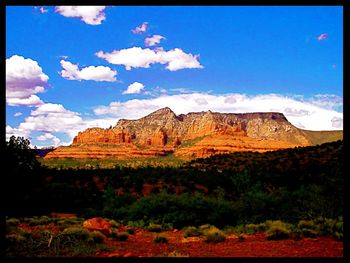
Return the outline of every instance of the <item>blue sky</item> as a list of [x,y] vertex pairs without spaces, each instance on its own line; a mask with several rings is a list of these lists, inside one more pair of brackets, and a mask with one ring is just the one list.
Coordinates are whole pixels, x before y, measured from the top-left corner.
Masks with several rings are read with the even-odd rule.
[[289,121],[297,127],[313,130],[343,129],[343,9],[339,6],[254,6],[122,6],[104,7],[6,6],[6,132],[7,138],[13,134],[28,137],[34,146],[68,145],[78,131],[95,126],[107,128],[121,118],[136,119],[162,107],[169,106],[176,114],[208,110],[226,112],[277,111],[284,113]]

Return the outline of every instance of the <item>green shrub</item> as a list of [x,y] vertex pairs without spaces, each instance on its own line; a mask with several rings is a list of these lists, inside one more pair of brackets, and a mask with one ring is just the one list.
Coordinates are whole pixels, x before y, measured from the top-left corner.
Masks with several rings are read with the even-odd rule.
[[200,226],[198,227],[200,228],[198,228],[201,233],[202,233],[211,228],[213,227],[215,227],[209,224],[205,224]]
[[220,230],[215,227],[213,227],[204,231],[205,240],[206,242],[215,243],[221,242],[225,241],[226,237],[224,233]]
[[153,242],[156,243],[167,243],[168,241],[168,237],[165,235],[160,235],[162,234],[158,235],[154,238]]
[[128,221],[127,224],[128,226],[133,227],[140,228],[144,228],[145,226],[145,222],[142,220],[139,220],[135,221]]
[[67,218],[58,220],[56,223],[60,230],[63,230],[70,227],[78,227],[82,226],[82,224],[84,220],[83,218],[71,217],[73,218]]
[[277,225],[269,228],[266,232],[266,238],[269,240],[278,240],[287,239],[290,237],[290,233],[292,233],[288,229],[282,226],[277,226]]
[[336,232],[334,233],[334,237],[335,237],[340,240],[343,240],[343,233]]
[[238,240],[240,241],[244,241],[245,239],[244,235],[242,233],[238,235]]
[[150,223],[149,226],[146,227],[146,231],[147,230],[151,232],[156,232],[158,233],[162,231],[162,226],[160,224],[156,224]]
[[16,246],[24,242],[26,242],[27,239],[23,236],[19,234],[9,234],[11,235],[6,235],[6,245],[9,246]]
[[313,229],[307,228],[302,228],[301,231],[304,237],[315,237],[319,235],[319,232]]
[[199,236],[201,235],[201,231],[197,228],[193,226],[188,226],[183,229],[183,234],[185,238],[188,237],[195,236]]
[[90,238],[94,241],[93,242],[100,244],[103,243],[104,239],[105,241],[106,236],[102,233],[98,231],[92,231],[94,232],[90,232],[89,237]]
[[237,234],[243,233],[247,232],[246,231],[245,225],[241,225],[243,224],[239,225],[238,225],[233,228],[233,232]]
[[19,233],[19,235],[23,236],[24,238],[28,239],[33,237],[33,234],[31,232],[23,230],[22,229]]
[[116,221],[112,219],[109,219],[103,218],[110,223],[111,223],[112,226],[110,227],[119,228],[121,224]]
[[187,254],[182,254],[181,252],[175,251],[173,251],[169,253],[165,256],[170,257],[189,257],[189,255]]
[[290,238],[292,238],[294,240],[298,240],[302,239],[303,235],[302,231],[298,226],[294,225],[292,225],[290,231],[291,229]]
[[18,226],[16,225],[20,224],[20,220],[16,218],[8,218],[10,219],[6,219],[6,226]]
[[64,230],[61,234],[66,237],[69,238],[80,240],[87,240],[90,236],[90,232],[84,228],[82,227],[71,227],[64,229]]
[[129,235],[127,232],[122,232],[112,231],[111,236],[114,239],[120,241],[126,241],[128,239]]
[[127,227],[125,231],[129,234],[132,235],[135,233],[135,229],[131,227]]
[[303,229],[317,229],[318,226],[317,225],[313,220],[300,220],[298,224],[298,228]]

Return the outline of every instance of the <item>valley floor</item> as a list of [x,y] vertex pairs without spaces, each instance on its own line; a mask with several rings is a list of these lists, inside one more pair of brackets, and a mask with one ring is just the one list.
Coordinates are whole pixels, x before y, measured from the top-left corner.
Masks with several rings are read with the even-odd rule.
[[127,241],[123,241],[107,240],[107,245],[117,247],[114,251],[104,252],[97,252],[96,257],[343,257],[343,242],[330,237],[304,238],[300,240],[276,240],[272,241],[266,240],[265,233],[258,233],[251,235],[245,235],[244,240],[239,240],[238,236],[232,235],[228,236],[224,242],[216,243],[208,243],[199,237],[192,237],[184,238],[182,231],[167,231],[163,233],[169,238],[168,243],[162,244],[154,244],[153,239],[158,234],[144,231],[140,229],[136,231],[134,235],[130,235]]

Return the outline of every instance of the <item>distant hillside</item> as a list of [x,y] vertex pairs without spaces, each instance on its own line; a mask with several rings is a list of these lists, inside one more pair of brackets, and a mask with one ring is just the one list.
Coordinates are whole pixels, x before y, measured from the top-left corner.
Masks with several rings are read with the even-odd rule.
[[343,131],[317,131],[301,130],[305,135],[307,139],[311,144],[312,145],[323,144],[323,143],[335,141],[344,139],[343,138]]

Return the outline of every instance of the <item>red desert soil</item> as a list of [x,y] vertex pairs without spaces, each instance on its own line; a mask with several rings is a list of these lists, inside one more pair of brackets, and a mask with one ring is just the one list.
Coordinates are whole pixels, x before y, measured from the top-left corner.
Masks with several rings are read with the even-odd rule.
[[147,232],[141,229],[137,229],[134,235],[130,235],[127,241],[116,241],[109,238],[106,241],[106,245],[113,246],[117,249],[110,252],[98,252],[95,257],[149,257],[173,255],[195,257],[343,257],[343,242],[330,237],[304,238],[300,240],[290,240],[268,241],[263,233],[257,233],[253,235],[246,235],[244,240],[240,241],[235,235],[229,236],[224,242],[218,243],[206,243],[203,238],[195,237],[183,238],[183,231],[169,231],[163,232],[169,239],[168,243],[162,244],[153,243],[153,240],[157,233]]

